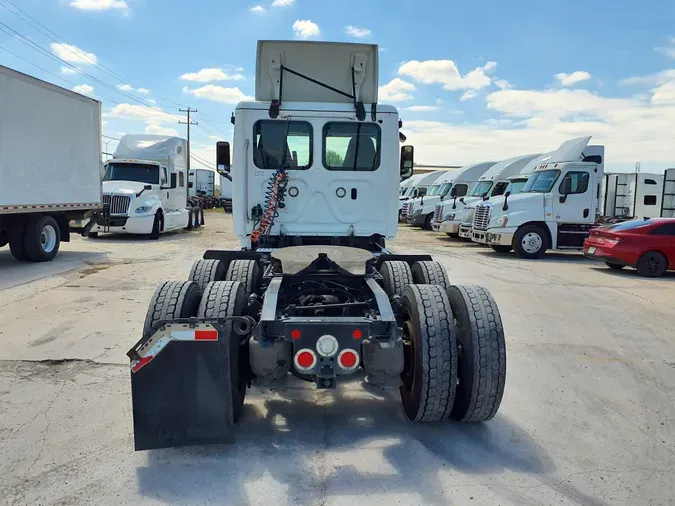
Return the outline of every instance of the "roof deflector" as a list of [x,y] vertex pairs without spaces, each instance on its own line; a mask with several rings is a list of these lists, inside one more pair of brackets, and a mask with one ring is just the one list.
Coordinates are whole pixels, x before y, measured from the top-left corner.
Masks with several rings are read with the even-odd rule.
[[339,43],[286,41],[258,41],[256,77],[256,101],[271,101],[269,113],[272,118],[278,117],[282,100],[304,102],[353,102],[358,120],[364,120],[366,115],[364,104],[371,103],[371,114],[375,120],[378,86],[378,49],[376,45]]

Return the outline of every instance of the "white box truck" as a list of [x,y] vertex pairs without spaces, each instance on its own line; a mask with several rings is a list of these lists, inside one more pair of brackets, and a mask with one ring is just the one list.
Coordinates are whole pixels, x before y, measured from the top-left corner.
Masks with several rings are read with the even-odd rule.
[[95,238],[101,232],[140,234],[149,234],[151,239],[157,239],[161,233],[184,228],[191,228],[193,212],[187,205],[187,142],[181,138],[156,135],[131,134],[121,137],[112,159],[105,162],[105,172],[103,180],[104,203],[109,205],[109,211],[104,218],[99,219],[88,235]]
[[[95,100],[4,67],[0,65],[0,248],[8,245],[14,257],[21,261],[49,261],[55,257],[62,242],[70,242],[71,222],[89,222],[102,207],[101,180],[101,103]],[[86,234],[87,228],[73,227],[71,231]]]
[[188,181],[193,184],[189,186],[189,190],[188,194],[191,196],[197,196],[199,195],[211,197],[215,197],[215,180],[216,172],[206,169],[191,169],[189,173]]

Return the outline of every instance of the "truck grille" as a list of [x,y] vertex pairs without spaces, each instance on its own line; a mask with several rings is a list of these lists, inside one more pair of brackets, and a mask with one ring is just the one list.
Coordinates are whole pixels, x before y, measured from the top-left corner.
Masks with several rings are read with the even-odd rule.
[[435,210],[433,218],[433,221],[440,223],[443,221],[443,213],[444,208],[443,204],[437,204]]
[[408,202],[406,202],[403,206],[401,214],[404,218],[408,216],[412,205],[412,203]]
[[480,230],[487,230],[489,224],[490,218],[490,212],[491,206],[485,205],[481,205],[476,208],[474,215],[473,224],[473,228]]
[[131,197],[127,195],[115,195],[103,194],[103,201],[104,205],[107,204],[110,206],[110,215],[123,215],[127,214],[130,206],[131,201]]
[[472,224],[476,208],[472,207],[473,208],[468,208],[464,210],[464,215],[461,221],[461,224],[467,226],[471,226]]

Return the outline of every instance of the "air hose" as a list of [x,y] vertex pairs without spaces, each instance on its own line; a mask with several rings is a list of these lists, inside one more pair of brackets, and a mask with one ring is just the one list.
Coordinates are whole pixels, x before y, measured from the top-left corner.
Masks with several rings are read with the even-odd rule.
[[284,202],[288,181],[288,174],[284,167],[281,165],[267,183],[267,189],[265,193],[265,206],[263,214],[257,227],[251,234],[251,242],[258,242],[260,236],[270,232],[275,220],[279,215],[278,209],[285,206]]

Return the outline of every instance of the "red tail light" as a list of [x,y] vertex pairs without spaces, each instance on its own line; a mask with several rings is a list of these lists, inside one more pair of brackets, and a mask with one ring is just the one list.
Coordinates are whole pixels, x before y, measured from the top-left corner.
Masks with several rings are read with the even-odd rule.
[[338,362],[341,368],[349,371],[353,370],[357,368],[359,364],[359,356],[357,352],[351,349],[344,349],[338,356]]
[[307,371],[313,369],[316,364],[317,360],[315,353],[309,349],[302,349],[295,354],[294,361],[296,368],[300,371]]

